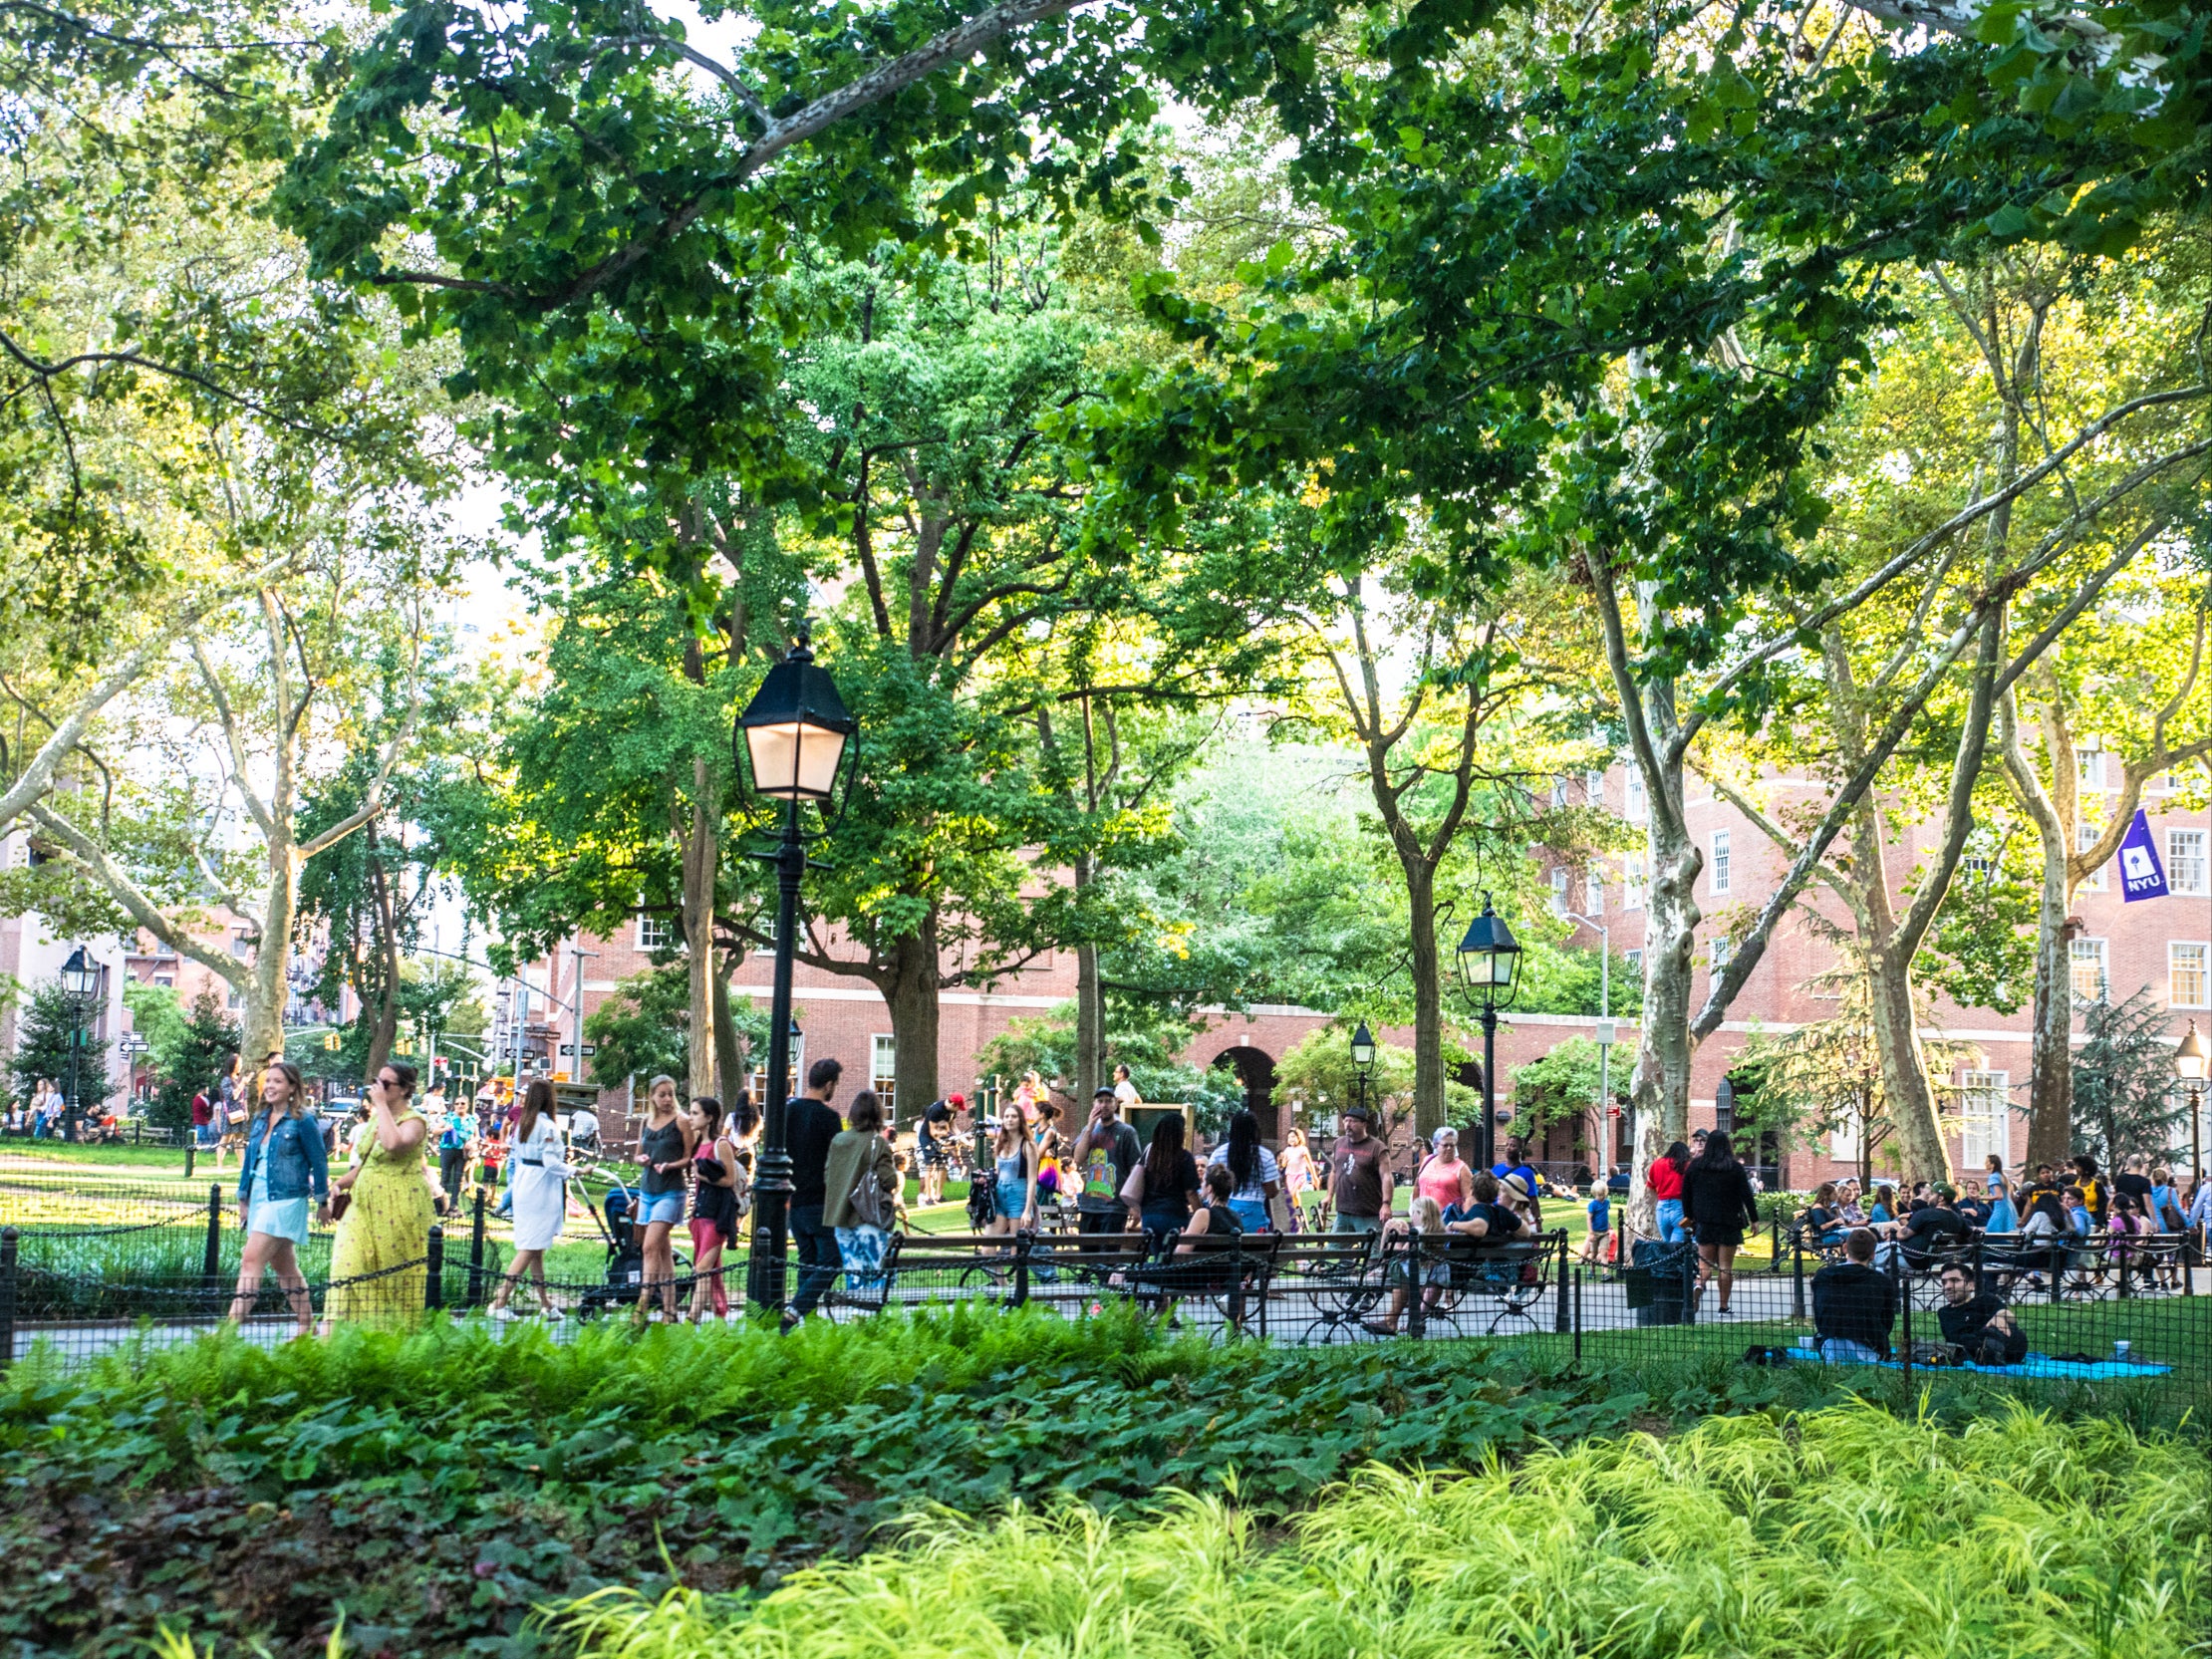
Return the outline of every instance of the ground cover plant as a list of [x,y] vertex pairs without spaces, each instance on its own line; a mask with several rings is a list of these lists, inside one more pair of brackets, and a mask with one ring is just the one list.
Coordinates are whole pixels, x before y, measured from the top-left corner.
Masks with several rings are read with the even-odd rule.
[[622,1590],[586,1598],[557,1617],[591,1659],[705,1659],[732,1651],[784,1659],[896,1659],[1077,1652],[1094,1659],[1463,1659],[1469,1652],[1547,1659],[1823,1656],[1832,1659],[1935,1653],[2158,1659],[2201,1650],[2211,1613],[2212,1473],[2197,1448],[2143,1440],[2110,1422],[2060,1423],[2017,1407],[1956,1431],[1855,1403],[1796,1417],[1713,1418],[1678,1436],[1606,1436],[1488,1462],[1472,1475],[1367,1468],[1286,1525],[1219,1495],[1172,1496],[1163,1517],[1119,1521],[1083,1508],[1014,1512],[981,1523],[939,1508],[913,1523],[901,1547],[807,1570],[757,1601],[681,1588],[654,1605]]
[[1209,1347],[1120,1314],[1076,1322],[979,1309],[809,1332],[787,1343],[757,1329],[585,1329],[572,1345],[440,1325],[409,1338],[355,1332],[268,1352],[222,1337],[67,1374],[37,1360],[21,1363],[0,1389],[0,1639],[22,1653],[135,1654],[167,1623],[223,1645],[259,1640],[274,1654],[319,1652],[341,1610],[350,1645],[398,1656],[533,1650],[549,1638],[522,1628],[532,1605],[610,1585],[753,1591],[827,1552],[854,1554],[925,1501],[986,1514],[1010,1503],[1084,1502],[1110,1515],[1152,1502],[1162,1490],[1217,1491],[1231,1471],[1249,1502],[1294,1506],[1366,1463],[1457,1464],[1627,1427],[1645,1398],[1543,1359],[1475,1360],[1457,1343],[1404,1351]]

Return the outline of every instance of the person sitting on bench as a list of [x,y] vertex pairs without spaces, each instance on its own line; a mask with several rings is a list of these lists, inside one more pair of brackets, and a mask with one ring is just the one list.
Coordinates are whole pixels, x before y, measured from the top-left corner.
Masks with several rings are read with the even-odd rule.
[[1897,1314],[1897,1290],[1890,1277],[1872,1266],[1877,1243],[1873,1232],[1864,1228],[1851,1231],[1843,1242],[1845,1260],[1819,1268],[1810,1281],[1816,1349],[1828,1363],[1876,1363],[1891,1358],[1890,1330]]
[[1520,1237],[1528,1226],[1516,1210],[1501,1202],[1501,1183],[1493,1174],[1478,1172],[1470,1185],[1474,1202],[1465,1208],[1455,1203],[1444,1211],[1445,1230],[1448,1234],[1465,1236],[1493,1243],[1503,1243]]
[[1969,1362],[1987,1366],[2020,1364],[2028,1352],[2027,1337],[2002,1299],[1992,1291],[1976,1291],[1974,1274],[1966,1264],[1954,1262],[1944,1265],[1938,1280],[1946,1302],[1937,1311],[1945,1341],[1961,1346]]

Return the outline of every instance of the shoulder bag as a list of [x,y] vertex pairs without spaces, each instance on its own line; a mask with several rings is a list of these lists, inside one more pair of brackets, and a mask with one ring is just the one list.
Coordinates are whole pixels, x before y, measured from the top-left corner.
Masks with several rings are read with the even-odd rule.
[[849,1202],[857,1225],[889,1231],[895,1218],[889,1198],[877,1173],[874,1161],[870,1159],[864,1163],[849,1196]]

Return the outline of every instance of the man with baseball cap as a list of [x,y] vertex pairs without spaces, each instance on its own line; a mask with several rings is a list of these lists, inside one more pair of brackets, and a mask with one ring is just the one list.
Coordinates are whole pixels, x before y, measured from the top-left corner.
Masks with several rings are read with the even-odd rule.
[[1393,1188],[1385,1144],[1372,1134],[1372,1111],[1364,1105],[1353,1105],[1342,1113],[1342,1131],[1329,1158],[1330,1188],[1338,1233],[1378,1235],[1392,1210]]

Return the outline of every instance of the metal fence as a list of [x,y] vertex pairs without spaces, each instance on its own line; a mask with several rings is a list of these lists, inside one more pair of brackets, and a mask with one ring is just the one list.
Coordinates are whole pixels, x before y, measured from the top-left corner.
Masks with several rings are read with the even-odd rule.
[[[1135,1235],[895,1235],[872,1268],[792,1258],[786,1272],[793,1304],[837,1321],[953,1304],[1032,1308],[1076,1319],[1128,1302],[1212,1340],[1381,1344],[1458,1337],[1558,1346],[1593,1364],[1685,1357],[1854,1369],[1972,1373],[2037,1382],[2151,1388],[2181,1405],[2212,1404],[2212,1294],[2199,1240],[2179,1235],[2086,1237],[2040,1244],[1977,1236],[1942,1253],[1887,1246],[1874,1271],[1885,1289],[1879,1339],[1848,1348],[1833,1340],[1839,1321],[1868,1335],[1867,1276],[1783,1232],[1724,1288],[1689,1247],[1641,1243],[1626,1263],[1577,1256],[1563,1231],[1503,1245],[1404,1235],[1253,1235],[1187,1251]],[[590,1321],[743,1317],[747,1257],[741,1244],[703,1274],[680,1247],[674,1277],[653,1282],[635,1245],[609,1239],[580,1272],[575,1263],[506,1286],[506,1258],[480,1200],[453,1229],[432,1229],[419,1255],[367,1276],[332,1278],[328,1235],[312,1236],[296,1286],[267,1279],[246,1299],[236,1297],[239,1236],[217,1187],[188,1202],[176,1192],[138,1194],[136,1220],[85,1226],[20,1214],[20,1197],[0,1184],[0,1365],[39,1350],[66,1363],[145,1351],[231,1323],[262,1343],[342,1325],[409,1328],[434,1316],[539,1320],[559,1337]],[[1999,1354],[1981,1320],[1995,1309],[2009,1354]],[[1846,1282],[1862,1305],[1838,1314]]]

